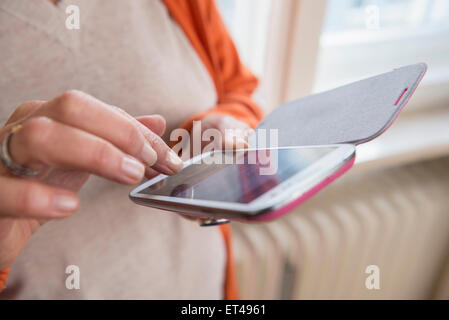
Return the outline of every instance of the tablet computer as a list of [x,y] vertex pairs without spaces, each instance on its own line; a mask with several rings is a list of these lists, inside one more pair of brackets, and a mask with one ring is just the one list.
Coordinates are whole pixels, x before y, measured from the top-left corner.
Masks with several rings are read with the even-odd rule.
[[141,205],[167,210],[204,219],[227,219],[232,220],[267,221],[280,217],[321,189],[351,167],[355,158],[355,147],[350,144],[337,145],[248,149],[230,151],[217,150],[200,155],[186,162],[182,171],[173,176],[159,175],[136,188],[130,194],[131,200]]

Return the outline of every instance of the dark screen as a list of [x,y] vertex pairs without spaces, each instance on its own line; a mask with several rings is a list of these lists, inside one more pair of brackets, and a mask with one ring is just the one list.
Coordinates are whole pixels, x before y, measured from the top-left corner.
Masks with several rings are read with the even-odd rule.
[[271,189],[303,170],[311,164],[335,149],[330,147],[328,148],[302,148],[247,151],[229,154],[229,151],[226,156],[228,160],[232,160],[234,164],[226,164],[224,152],[218,152],[214,154],[216,162],[212,164],[212,157],[208,157],[201,163],[191,165],[185,168],[178,174],[167,178],[145,189],[141,193],[156,195],[205,200],[244,203],[249,203]]

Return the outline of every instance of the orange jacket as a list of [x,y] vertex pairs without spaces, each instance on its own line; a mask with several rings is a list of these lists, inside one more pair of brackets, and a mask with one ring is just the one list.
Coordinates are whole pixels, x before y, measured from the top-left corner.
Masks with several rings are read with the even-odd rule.
[[262,111],[250,97],[258,84],[258,80],[241,62],[234,44],[224,24],[213,0],[163,0],[171,15],[182,28],[208,70],[214,82],[217,92],[218,99],[216,107],[206,112],[196,115],[185,122],[183,128],[191,128],[193,120],[197,120],[211,113],[219,113],[226,114],[245,122],[254,128],[262,118]]
[[[182,127],[188,130],[192,128],[193,121],[198,120],[211,113],[219,113],[231,116],[246,123],[254,128],[261,119],[263,115],[261,110],[250,97],[258,84],[257,78],[241,63],[235,46],[226,28],[213,0],[163,0],[173,18],[178,22],[210,73],[216,88],[218,100],[215,107],[205,112],[195,115],[184,122]],[[225,240],[228,260],[226,268],[225,299],[238,299],[238,289],[231,243],[231,230],[229,225],[222,225],[220,227]]]
[[[245,122],[254,128],[262,117],[262,111],[252,99],[251,95],[257,86],[258,80],[241,62],[234,44],[223,22],[216,6],[214,0],[163,0],[171,15],[181,27],[204,64],[214,82],[217,93],[217,103],[215,107],[207,111],[191,117],[182,124],[183,128],[190,130],[194,120],[198,120],[211,113],[218,113],[232,116],[237,119]],[[237,284],[231,244],[231,230],[229,225],[222,225],[220,228],[226,244],[227,258],[225,292],[225,299],[238,299]],[[6,282],[9,269],[0,270],[0,292]]]

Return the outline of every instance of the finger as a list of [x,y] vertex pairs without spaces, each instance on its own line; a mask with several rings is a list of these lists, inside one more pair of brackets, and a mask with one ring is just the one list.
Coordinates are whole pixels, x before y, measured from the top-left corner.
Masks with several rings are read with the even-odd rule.
[[133,156],[149,166],[153,165],[157,160],[157,155],[150,144],[144,137],[136,125],[130,120],[114,110],[112,107],[97,99],[84,93],[77,91],[69,91],[48,102],[33,114],[34,117],[43,116],[57,120],[57,121],[82,130],[104,139],[108,141],[124,152]]
[[147,179],[151,179],[155,177],[160,174],[159,172],[151,168],[147,167],[145,169],[145,176]]
[[77,91],[70,91],[51,101],[40,109],[36,114],[47,116],[64,123],[78,128],[100,137],[110,142],[126,153],[130,154],[143,162],[149,166],[153,166],[155,169],[167,174],[172,174],[178,172],[182,167],[182,162],[176,154],[170,151],[170,149],[160,137],[122,110],[116,107],[111,106],[87,94]]
[[49,186],[30,180],[5,177],[0,177],[0,185],[8,187],[1,190],[0,197],[0,217],[28,218],[45,219],[54,219],[67,217],[74,213],[79,208],[79,199],[75,193],[67,190]]
[[221,116],[217,122],[217,129],[221,132],[223,137],[222,142],[222,147],[226,149],[235,149],[246,148],[249,146],[248,141],[248,136],[251,129],[247,124],[232,117],[228,116]]
[[24,103],[20,106],[11,114],[6,123],[6,125],[16,122],[23,119],[27,117],[37,110],[39,108],[46,102],[44,101],[29,101]]
[[226,129],[224,134],[224,138],[222,143],[222,147],[226,149],[235,149],[248,148],[249,146],[248,140],[247,136],[242,129]]
[[137,120],[146,127],[161,137],[164,133],[166,128],[166,122],[164,118],[162,116],[158,115],[150,115],[148,116],[144,116],[136,117]]
[[175,174],[180,171],[183,167],[183,162],[179,156],[170,148],[167,145],[160,137],[150,130],[144,131],[144,135],[151,144],[158,156],[158,161],[151,167],[154,169],[162,173],[169,175]]
[[[156,170],[160,172],[165,174],[170,175],[174,174],[180,171],[183,167],[183,163],[176,153],[172,151],[160,137],[154,132],[140,122],[136,119],[132,117],[123,110],[119,108],[115,107],[115,109],[126,117],[130,118],[130,121],[133,121],[138,124],[140,130],[145,137],[150,143],[156,152],[158,156],[158,160],[152,167]],[[146,123],[149,125],[149,122]]]
[[15,161],[24,166],[35,169],[45,166],[51,167],[75,169],[98,175],[125,184],[136,184],[142,180],[144,173],[144,165],[131,156],[126,154],[110,143],[87,132],[66,125],[45,117],[37,117],[24,122],[22,128],[13,135],[10,141],[10,152]]

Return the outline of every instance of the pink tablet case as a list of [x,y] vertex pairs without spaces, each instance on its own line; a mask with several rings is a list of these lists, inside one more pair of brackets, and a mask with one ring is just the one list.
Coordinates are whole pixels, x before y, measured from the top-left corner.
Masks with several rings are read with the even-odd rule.
[[261,221],[259,222],[270,221],[276,219],[289,212],[312,196],[342,175],[352,167],[355,161],[355,156],[351,160],[344,165],[337,171],[333,174],[325,179],[314,187],[305,193],[295,200],[286,205],[281,208],[263,215],[256,216],[249,219],[251,221]]
[[[257,129],[278,129],[278,147],[293,146],[340,144],[360,144],[372,140],[381,134],[392,124],[411,97],[425,74],[427,67],[425,63],[420,63],[399,68],[389,72],[324,92],[283,104],[267,116],[259,125]],[[351,168],[355,160],[355,156],[336,172],[296,199],[278,210],[247,219],[249,221],[270,221],[287,213],[297,206],[305,201]]]
[[399,68],[390,72],[352,83],[332,90],[302,98],[282,105],[265,117],[257,129],[278,129],[279,141],[279,146],[292,146],[321,145],[343,143],[360,144],[373,139],[385,131],[392,123],[411,97],[425,73],[427,68],[426,64],[420,63]]
[[[372,140],[381,134],[391,125],[413,94],[427,69],[426,64],[420,63],[399,68],[387,73],[356,82],[328,91],[310,96],[286,103],[277,108],[261,122],[257,129],[278,129],[278,147],[293,146],[351,144],[357,145]],[[287,213],[339,177],[352,167],[355,157],[344,164],[341,168],[295,200],[281,208],[271,212],[243,219],[239,218],[235,220],[256,221],[271,221]],[[145,201],[141,205],[149,205]],[[213,220],[211,225],[216,225]]]

